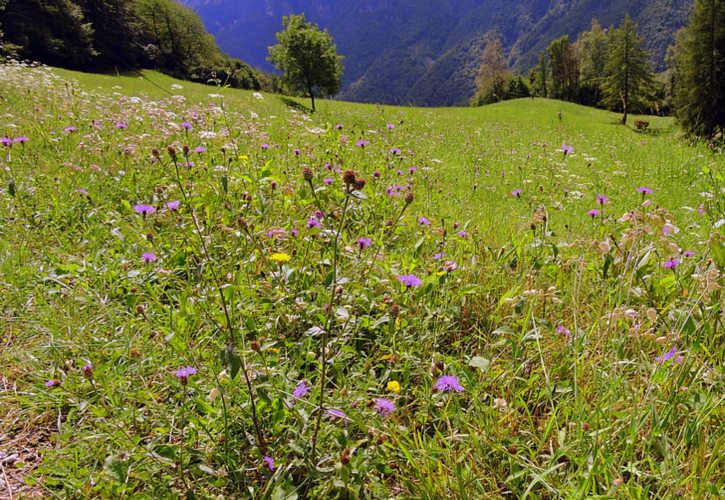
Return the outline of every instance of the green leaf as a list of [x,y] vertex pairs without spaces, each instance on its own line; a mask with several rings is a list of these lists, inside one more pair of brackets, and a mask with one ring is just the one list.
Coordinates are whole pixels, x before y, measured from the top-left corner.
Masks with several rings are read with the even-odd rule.
[[478,368],[485,373],[490,369],[491,363],[489,359],[479,356],[475,356],[469,361],[468,365],[474,368]]
[[227,345],[220,353],[220,359],[222,364],[227,370],[232,380],[236,377],[241,367],[241,358],[236,347],[232,345]]
[[12,180],[10,180],[8,187],[8,191],[11,197],[15,197],[16,193],[16,189],[15,182]]

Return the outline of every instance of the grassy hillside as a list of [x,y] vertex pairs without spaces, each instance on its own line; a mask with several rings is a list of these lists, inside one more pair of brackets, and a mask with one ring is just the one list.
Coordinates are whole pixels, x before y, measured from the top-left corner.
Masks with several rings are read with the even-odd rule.
[[322,101],[316,114],[308,114],[304,101],[178,82],[156,73],[116,77],[4,65],[0,70],[0,173],[0,343],[0,457],[3,467],[0,495],[121,498],[216,497],[293,498],[342,497],[489,498],[722,496],[725,492],[722,271],[725,266],[723,159],[701,145],[683,143],[671,119],[650,117],[647,133],[618,125],[614,114],[554,101],[519,100],[481,108],[418,109]]

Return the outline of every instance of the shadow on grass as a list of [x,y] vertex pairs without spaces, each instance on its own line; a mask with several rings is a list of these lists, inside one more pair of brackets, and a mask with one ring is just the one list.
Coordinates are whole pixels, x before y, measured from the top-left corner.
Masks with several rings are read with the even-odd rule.
[[290,98],[283,96],[278,96],[278,99],[284,104],[289,107],[308,113],[312,112],[311,108],[308,107]]

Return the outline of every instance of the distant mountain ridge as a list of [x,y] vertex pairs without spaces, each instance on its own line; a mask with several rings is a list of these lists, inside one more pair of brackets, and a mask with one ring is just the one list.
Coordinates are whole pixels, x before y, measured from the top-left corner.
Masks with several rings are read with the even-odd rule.
[[656,70],[663,70],[667,46],[673,42],[675,32],[686,23],[694,0],[327,0],[180,0],[199,12],[209,31],[216,36],[222,49],[261,69],[272,69],[267,60],[267,47],[275,42],[274,33],[280,29],[282,16],[303,11],[309,20],[329,29],[346,61],[342,99],[393,104],[442,105],[464,104],[475,91],[475,78],[485,35],[493,30],[500,33],[508,51],[510,66],[523,72],[535,64],[537,54],[555,38],[567,34],[573,42],[579,33],[589,29],[593,17],[605,26],[616,24],[628,13],[632,16],[652,53],[652,60]]

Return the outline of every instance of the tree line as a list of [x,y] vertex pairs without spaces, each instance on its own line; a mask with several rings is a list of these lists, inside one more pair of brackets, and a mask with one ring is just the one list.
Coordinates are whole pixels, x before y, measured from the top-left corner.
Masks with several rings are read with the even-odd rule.
[[207,32],[200,17],[190,9],[173,0],[0,0],[0,55],[30,60],[77,70],[96,71],[116,70],[125,71],[143,68],[157,69],[176,77],[204,83],[218,83],[246,89],[277,89],[277,77],[263,74],[241,61],[222,53],[212,35]]
[[725,126],[725,0],[696,0],[687,26],[677,33],[675,44],[668,49],[668,71],[655,76],[650,63],[650,55],[643,47],[643,39],[629,16],[625,17],[618,27],[604,28],[594,19],[590,30],[580,34],[573,43],[567,35],[556,39],[539,55],[537,65],[530,70],[526,78],[509,71],[501,39],[495,35],[489,38],[484,48],[476,83],[477,91],[471,100],[471,105],[481,105],[508,99],[532,96],[548,97],[621,112],[624,125],[630,113],[674,114],[690,135],[722,139]]

